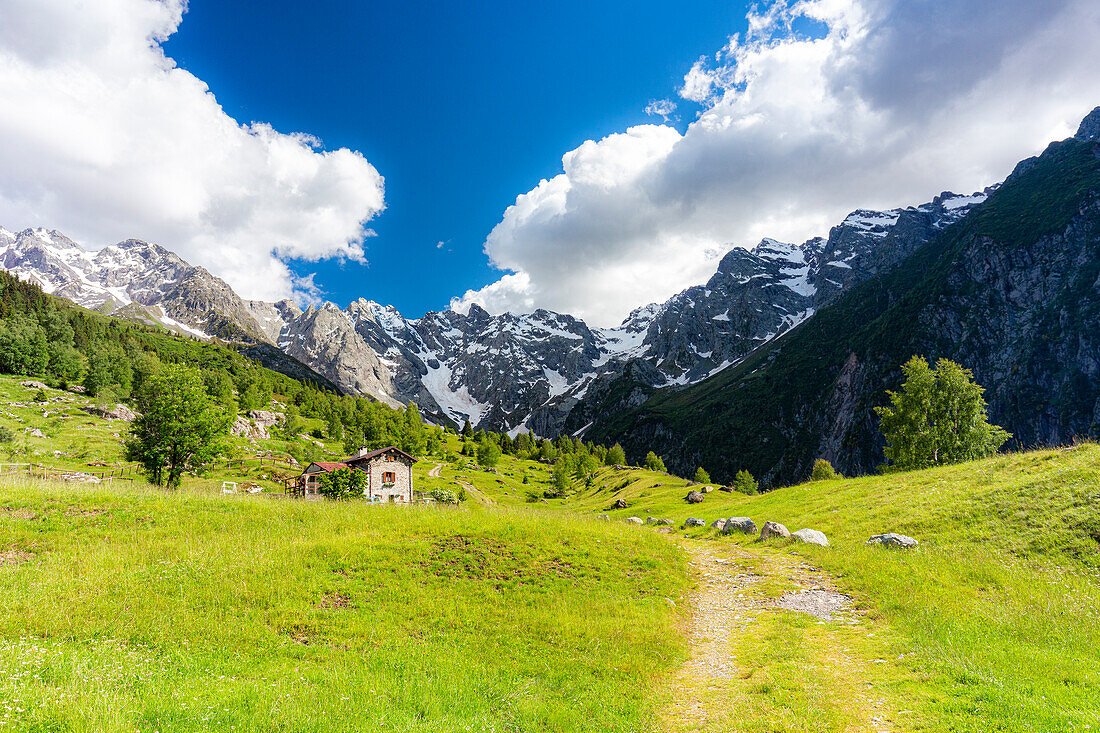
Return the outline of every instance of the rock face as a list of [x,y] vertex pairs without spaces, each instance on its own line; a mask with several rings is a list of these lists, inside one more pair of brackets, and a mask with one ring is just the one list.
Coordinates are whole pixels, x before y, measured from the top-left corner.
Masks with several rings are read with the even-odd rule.
[[705,495],[698,491],[692,490],[694,491],[689,492],[685,498],[685,500],[690,504],[695,504],[703,502],[705,499]]
[[789,538],[791,535],[788,529],[782,524],[772,521],[766,521],[761,530],[759,538],[760,541],[776,538]]
[[270,434],[268,430],[264,425],[256,424],[244,416],[238,416],[230,427],[230,433],[235,436],[258,440],[270,439]]
[[792,538],[800,542],[818,545],[825,547],[829,547],[829,541],[824,533],[813,529],[802,529],[790,534]]
[[883,461],[883,441],[873,409],[903,378],[899,367],[914,354],[951,359],[972,370],[989,403],[990,420],[1014,434],[1006,449],[1065,444],[1077,437],[1100,438],[1100,180],[1100,141],[1093,138],[1100,114],[1092,114],[1084,125],[1080,138],[1051,144],[1042,155],[1022,165],[971,214],[939,229],[901,263],[843,291],[835,301],[781,339],[770,341],[719,375],[677,391],[660,390],[641,404],[596,421],[584,434],[587,439],[608,444],[619,441],[630,455],[660,443],[665,464],[681,474],[703,464],[714,477],[728,480],[740,469],[750,470],[766,488],[805,480],[816,458],[824,458],[846,476],[871,473]]
[[249,410],[248,417],[258,425],[268,428],[280,425],[285,421],[285,414],[264,410]]
[[894,533],[888,533],[872,536],[865,544],[872,544],[890,547],[909,549],[917,547],[920,543],[915,539],[905,535]]
[[725,520],[724,525],[720,528],[723,534],[730,534],[736,532],[747,534],[752,534],[756,532],[756,526],[752,519],[745,517],[734,517]]

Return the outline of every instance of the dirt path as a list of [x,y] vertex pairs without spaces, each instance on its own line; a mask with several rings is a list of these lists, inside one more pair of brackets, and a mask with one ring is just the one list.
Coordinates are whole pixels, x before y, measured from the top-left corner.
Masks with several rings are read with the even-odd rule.
[[444,464],[436,463],[433,468],[429,470],[428,477],[441,478],[441,470]]
[[468,493],[472,497],[482,504],[491,506],[497,504],[494,500],[490,498],[479,489],[472,484],[462,479],[457,479],[457,481]]
[[[869,680],[879,659],[866,659],[866,649],[852,649],[875,635],[847,597],[838,593],[827,576],[791,553],[767,550],[758,552],[723,543],[682,540],[696,584],[690,597],[691,615],[687,631],[691,656],[671,682],[671,703],[662,716],[668,731],[790,730],[894,731],[907,729],[896,725],[885,699],[876,693],[876,685]],[[785,610],[809,614],[810,619],[782,615]]]

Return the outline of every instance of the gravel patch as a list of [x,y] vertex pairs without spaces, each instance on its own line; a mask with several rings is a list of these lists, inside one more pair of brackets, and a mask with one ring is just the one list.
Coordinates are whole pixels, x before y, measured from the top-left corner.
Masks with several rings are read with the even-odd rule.
[[793,611],[806,613],[824,621],[831,621],[833,614],[849,606],[851,602],[850,596],[820,588],[785,593],[779,600],[776,605],[780,608]]

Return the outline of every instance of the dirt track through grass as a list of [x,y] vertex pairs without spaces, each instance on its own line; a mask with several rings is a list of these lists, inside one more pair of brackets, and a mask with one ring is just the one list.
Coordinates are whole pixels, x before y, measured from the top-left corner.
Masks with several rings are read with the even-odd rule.
[[758,551],[685,539],[682,543],[696,584],[689,600],[692,610],[687,631],[692,656],[671,681],[671,702],[663,716],[668,731],[910,731],[912,710],[901,712],[882,689],[895,678],[895,670],[881,674],[887,662],[876,655],[888,632],[880,629],[835,589],[830,578],[798,557],[773,547]]

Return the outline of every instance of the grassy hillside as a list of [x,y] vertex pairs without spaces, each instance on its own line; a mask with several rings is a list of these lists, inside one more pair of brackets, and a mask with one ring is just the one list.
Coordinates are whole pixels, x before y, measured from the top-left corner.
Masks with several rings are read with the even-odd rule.
[[[755,496],[712,491],[700,505],[686,504],[687,482],[667,475],[638,470],[601,469],[595,488],[550,504],[559,510],[609,514],[616,520],[631,516],[683,519],[749,516],[759,525],[768,520],[780,521],[792,531],[808,527],[826,532],[832,549],[802,545],[761,547],[751,537],[719,536],[711,529],[677,533],[768,555],[794,552],[827,570],[870,616],[883,622],[896,636],[889,655],[879,660],[881,674],[917,681],[908,694],[928,729],[970,731],[1011,730],[1059,731],[1096,729],[1100,724],[1100,446],[1088,444],[1071,448],[1006,455],[984,461],[912,473],[806,483]],[[890,551],[864,545],[870,535],[894,530],[920,539],[921,548],[913,552]],[[800,679],[798,664],[781,674],[788,684]],[[609,509],[618,497],[629,502],[626,510]],[[782,730],[830,729],[793,726]]]
[[653,680],[682,656],[672,599],[681,597],[685,566],[673,546],[657,535],[581,520],[520,511],[377,507],[184,492],[178,495],[116,486],[109,490],[30,482],[0,483],[0,650],[0,721],[27,730],[496,730],[501,731],[644,730],[660,698]]

